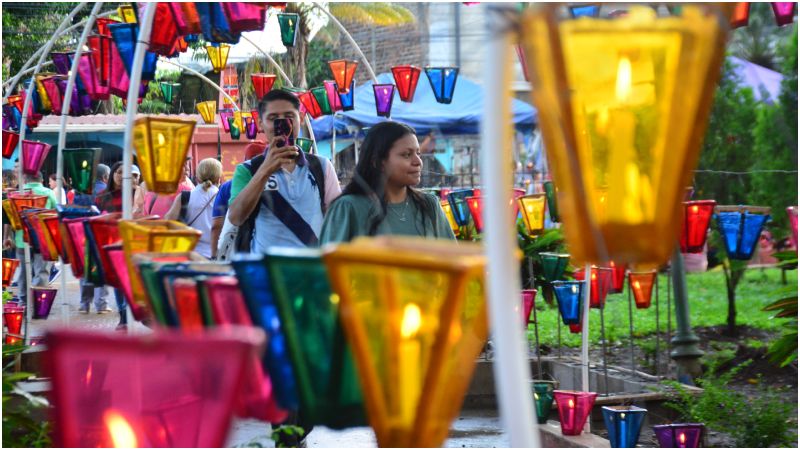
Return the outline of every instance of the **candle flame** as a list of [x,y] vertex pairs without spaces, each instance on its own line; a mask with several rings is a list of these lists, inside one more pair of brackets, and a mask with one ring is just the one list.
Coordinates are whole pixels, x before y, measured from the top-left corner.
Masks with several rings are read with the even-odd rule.
[[634,281],[634,289],[638,291],[639,289],[640,291],[640,283],[637,279],[637,281]]
[[87,168],[88,166],[88,161],[86,160],[85,159],[82,163],[82,168]]
[[621,102],[625,102],[630,97],[632,89],[632,72],[630,60],[626,57],[622,57],[619,61],[617,73],[617,76],[615,89],[616,99]]
[[575,406],[574,400],[570,398],[568,401],[568,407],[571,409],[573,409]]
[[330,297],[330,302],[334,305],[338,305],[340,298],[337,294],[333,293]]
[[92,378],[92,368],[93,366],[91,362],[90,363],[87,370],[85,378],[86,383],[87,387],[90,383]]
[[114,448],[136,448],[138,443],[133,429],[128,421],[119,413],[110,409],[104,414],[103,419],[111,437]]
[[401,324],[401,336],[404,338],[411,338],[415,336],[419,329],[422,321],[420,308],[415,303],[409,303],[404,307],[403,316]]
[[163,146],[165,144],[166,140],[163,134],[164,133],[157,133],[157,141],[159,146]]
[[684,433],[682,431],[679,435],[679,440],[680,444],[685,444],[686,440],[686,437]]
[[699,210],[699,207],[697,205],[693,205],[691,209],[692,214],[697,214]]
[[620,419],[623,420],[625,419],[625,413],[621,413],[620,415]]

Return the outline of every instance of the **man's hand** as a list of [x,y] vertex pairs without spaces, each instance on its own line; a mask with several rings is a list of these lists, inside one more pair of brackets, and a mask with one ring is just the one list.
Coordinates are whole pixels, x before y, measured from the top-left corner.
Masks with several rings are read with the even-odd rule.
[[261,178],[259,175],[265,179],[279,170],[284,164],[288,164],[294,161],[298,154],[296,146],[278,146],[286,144],[286,140],[282,137],[276,137],[271,141],[270,146],[264,161],[259,168],[254,178]]

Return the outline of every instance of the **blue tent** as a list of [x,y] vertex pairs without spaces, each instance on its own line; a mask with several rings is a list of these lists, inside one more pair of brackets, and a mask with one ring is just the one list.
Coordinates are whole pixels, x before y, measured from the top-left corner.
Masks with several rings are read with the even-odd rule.
[[[484,88],[464,77],[459,77],[456,83],[452,103],[448,104],[437,103],[426,75],[421,73],[412,103],[402,102],[395,91],[391,115],[391,119],[411,125],[421,137],[434,130],[438,134],[479,134],[481,117],[483,113]],[[337,134],[348,134],[347,129],[348,125],[366,128],[388,119],[376,116],[375,101],[371,80],[355,88],[355,110],[338,113],[334,123],[334,116],[324,116],[312,121],[315,137],[318,141],[330,138],[333,124],[336,124]],[[512,103],[513,122],[518,131],[531,131],[538,121],[538,114],[534,107],[522,101],[514,99]],[[394,84],[394,80],[391,74],[385,73],[377,77],[380,83]]]

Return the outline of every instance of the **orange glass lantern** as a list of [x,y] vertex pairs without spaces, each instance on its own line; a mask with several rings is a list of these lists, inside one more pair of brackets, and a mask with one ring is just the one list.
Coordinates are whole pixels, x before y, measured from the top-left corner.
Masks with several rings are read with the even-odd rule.
[[701,253],[705,246],[711,220],[716,204],[715,200],[701,200],[699,201],[687,201],[683,202],[684,208],[684,217],[680,241],[681,253]]
[[3,209],[7,215],[9,222],[10,227],[11,225],[12,230],[17,231],[22,229],[22,224],[19,216],[15,208],[10,199],[2,200]]
[[[658,264],[669,258],[680,229],[681,198],[697,161],[724,52],[728,26],[719,6],[685,6],[680,16],[659,17],[650,7],[631,7],[628,15],[611,18],[590,18],[559,21],[556,5],[528,10],[523,21],[523,39],[530,67],[534,102],[540,113],[540,122],[554,181],[559,190],[565,235],[576,263],[604,263],[608,258],[618,262]],[[605,208],[602,199],[613,208]]]
[[125,23],[137,23],[136,12],[133,6],[127,4],[121,6],[117,8],[117,14],[122,18]]
[[[611,289],[613,280],[613,272],[611,268],[597,267],[593,266],[591,270],[591,289],[590,308],[603,308],[604,306],[607,295]],[[585,280],[585,270],[580,269],[574,272],[574,278],[581,281]]]
[[[21,213],[27,209],[44,209],[48,200],[48,196],[35,194],[32,192],[28,191],[11,192],[7,195],[13,207],[13,210],[16,214],[16,223],[19,224],[19,229],[23,230],[23,235],[25,242],[29,242],[28,232],[25,226],[22,226]],[[12,224],[14,221],[12,218]]]
[[353,350],[366,404],[367,415],[380,447],[437,447],[443,444],[452,421],[457,417],[478,356],[488,334],[484,288],[486,257],[480,245],[407,238],[359,238],[350,243],[329,247],[323,255],[340,309],[340,319]]
[[546,199],[544,194],[539,193],[521,196],[517,198],[522,215],[523,220],[527,231],[530,236],[534,236],[540,234],[544,231],[545,219],[545,211]]
[[202,118],[205,124],[211,124],[215,123],[215,120],[217,105],[216,101],[212,100],[201,102],[197,103],[196,107]]
[[465,199],[470,212],[472,216],[476,232],[481,233],[483,228],[482,215],[482,197],[479,196],[477,197],[472,196]]
[[352,60],[339,59],[339,60],[328,61],[328,64],[333,75],[334,80],[339,88],[339,93],[344,94],[349,93],[350,87],[358,65],[358,61]]
[[455,219],[450,202],[446,200],[440,200],[441,206],[454,233],[458,233],[459,227]]
[[30,215],[31,227],[39,244],[39,250],[43,260],[54,262],[59,260],[59,252],[55,242],[44,222],[45,218],[57,218],[58,216],[55,210],[46,210]]
[[629,282],[637,309],[645,309],[650,307],[653,289],[653,287],[656,281],[657,271],[653,270],[652,271],[640,272],[631,272],[628,274]]
[[231,45],[223,43],[222,44],[214,45],[209,44],[205,46],[214,71],[217,73],[221,72],[227,64],[228,56]]
[[19,260],[15,259],[7,258],[3,258],[2,263],[2,287],[5,288],[9,286],[16,270],[19,265]]
[[413,102],[413,100],[421,70],[420,68],[412,65],[400,65],[391,68],[398,94],[401,100],[405,102]]
[[154,117],[145,117],[136,120],[134,127],[133,144],[142,176],[149,190],[156,193],[169,194],[176,192],[184,173],[184,164],[192,138],[196,122],[192,120],[183,120]]

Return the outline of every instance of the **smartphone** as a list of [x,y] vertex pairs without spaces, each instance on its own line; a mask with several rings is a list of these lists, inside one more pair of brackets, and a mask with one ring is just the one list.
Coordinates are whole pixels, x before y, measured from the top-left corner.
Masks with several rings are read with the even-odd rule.
[[280,118],[273,121],[273,128],[275,137],[281,136],[285,138],[286,140],[282,146],[290,146],[295,145],[293,127],[292,120],[284,118]]

